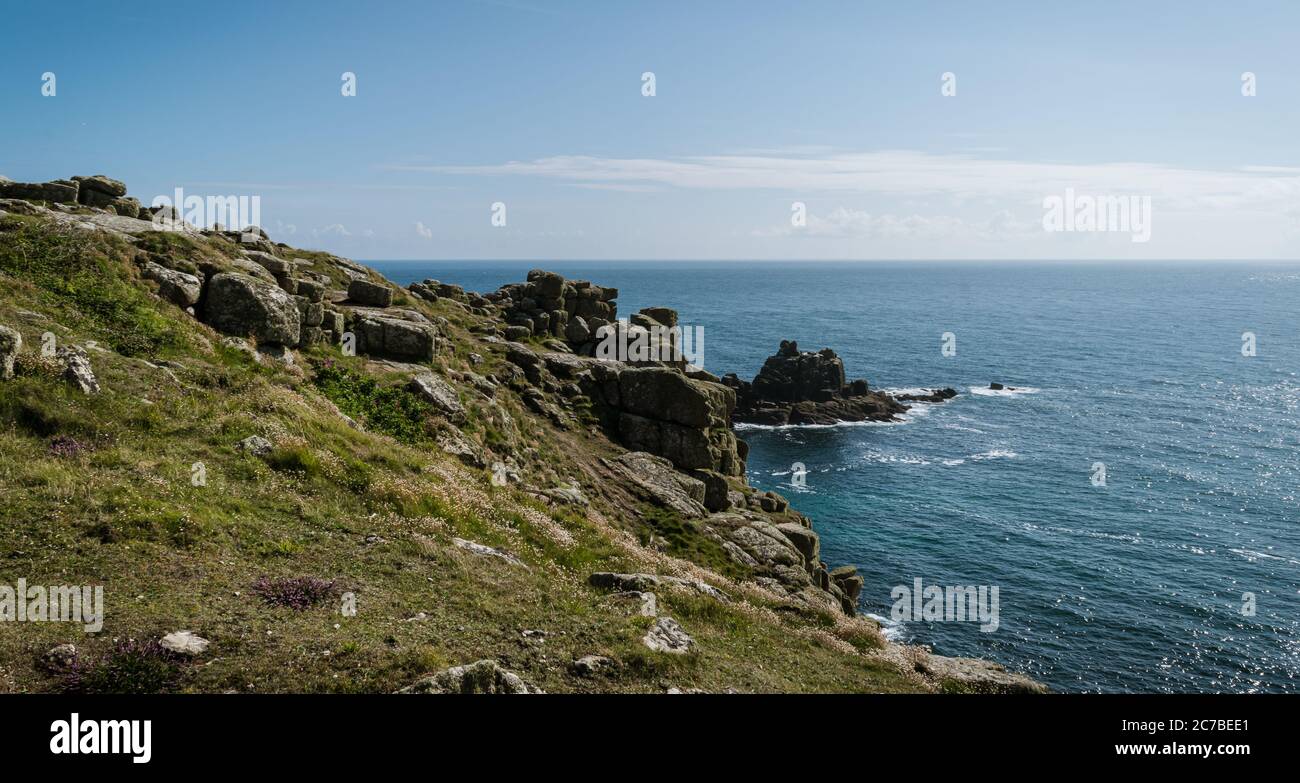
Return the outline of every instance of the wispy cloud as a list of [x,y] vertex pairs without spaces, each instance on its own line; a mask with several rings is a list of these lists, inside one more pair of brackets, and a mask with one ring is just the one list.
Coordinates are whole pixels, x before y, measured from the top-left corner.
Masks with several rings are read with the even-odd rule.
[[467,176],[509,176],[554,179],[587,187],[628,188],[660,187],[719,190],[772,190],[799,194],[852,193],[904,198],[948,197],[960,200],[1009,199],[1027,203],[1070,187],[1082,192],[1149,195],[1167,209],[1243,208],[1279,211],[1300,199],[1300,168],[1254,165],[1223,169],[1195,168],[1144,162],[1074,163],[1021,161],[964,154],[936,154],[913,151],[878,151],[811,155],[721,155],[672,158],[617,158],[586,156],[558,156],[488,165],[419,165],[396,167],[403,170]]

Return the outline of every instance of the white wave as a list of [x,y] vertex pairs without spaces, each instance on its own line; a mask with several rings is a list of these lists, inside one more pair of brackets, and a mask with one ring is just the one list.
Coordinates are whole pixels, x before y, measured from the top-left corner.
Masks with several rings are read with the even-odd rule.
[[859,427],[881,427],[900,426],[908,423],[912,412],[908,412],[895,421],[884,421],[840,422],[829,424],[797,424],[771,425],[751,423],[737,423],[732,426],[737,431],[785,431],[807,429],[829,429]]
[[946,466],[954,466],[963,464],[967,461],[964,459],[945,459],[942,464]]
[[976,461],[1005,458],[1010,459],[1016,458],[1020,455],[1014,451],[1003,449],[993,449],[977,454],[969,455],[969,459]]
[[904,627],[901,622],[873,613],[864,613],[864,615],[878,623],[882,634],[887,641],[893,642],[898,640],[904,636]]
[[1034,387],[1025,387],[1006,388],[998,390],[983,387],[970,387],[969,392],[974,395],[979,396],[1016,397],[1020,396],[1039,393],[1041,389]]

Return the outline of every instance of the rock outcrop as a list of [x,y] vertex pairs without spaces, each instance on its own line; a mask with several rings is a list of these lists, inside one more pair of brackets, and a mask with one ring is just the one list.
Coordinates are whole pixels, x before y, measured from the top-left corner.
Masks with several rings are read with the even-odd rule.
[[14,377],[16,358],[22,347],[22,336],[18,331],[6,326],[0,325],[0,380],[8,380]]
[[800,351],[795,341],[782,341],[776,354],[768,358],[752,382],[741,381],[734,373],[724,376],[722,382],[735,391],[737,402],[733,418],[735,422],[769,425],[833,424],[842,422],[895,421],[908,408],[884,392],[872,391],[864,379],[847,383],[842,360],[829,347],[816,353]]

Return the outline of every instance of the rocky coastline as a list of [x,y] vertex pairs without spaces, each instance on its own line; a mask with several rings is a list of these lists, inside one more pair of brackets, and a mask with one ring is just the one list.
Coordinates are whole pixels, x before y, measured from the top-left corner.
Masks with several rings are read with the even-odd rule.
[[[814,524],[779,494],[750,486],[746,478],[747,444],[736,434],[735,424],[795,425],[898,420],[912,403],[939,403],[956,395],[952,389],[895,397],[846,378],[842,360],[829,348],[810,353],[785,340],[752,381],[706,373],[674,356],[678,313],[666,307],[647,308],[621,322],[616,314],[619,290],[537,269],[520,281],[480,295],[430,278],[401,289],[361,264],[326,253],[303,251],[274,241],[258,227],[200,229],[160,222],[160,210],[143,208],[120,181],[100,175],[33,184],[0,181],[0,221],[10,216],[123,242],[137,284],[216,344],[274,372],[320,385],[324,369],[356,356],[361,371],[407,394],[425,412],[419,424],[448,459],[491,476],[491,483],[563,513],[611,519],[650,552],[690,561],[707,569],[708,578],[646,573],[592,572],[590,588],[626,596],[678,589],[732,604],[753,590],[775,611],[832,615],[856,624],[863,581],[854,568],[824,563]],[[918,681],[937,687],[958,681],[970,690],[1039,691],[1041,685],[981,661],[945,658],[885,643],[882,649]],[[407,692],[440,692],[470,687],[499,693],[534,690],[515,675],[486,660],[442,672],[403,690]],[[95,376],[93,352],[72,344],[53,359],[65,379],[88,396],[114,393]],[[649,650],[671,654],[693,649],[689,623],[660,615],[643,640]],[[0,326],[0,380],[12,379],[24,353],[23,324]],[[654,344],[656,359],[603,358],[599,341],[620,333]],[[456,548],[488,558],[508,555],[488,545],[457,538]],[[239,451],[264,457],[283,447],[270,436]],[[348,415],[336,409],[359,432],[381,426],[367,414]],[[605,665],[588,659],[584,671]]]

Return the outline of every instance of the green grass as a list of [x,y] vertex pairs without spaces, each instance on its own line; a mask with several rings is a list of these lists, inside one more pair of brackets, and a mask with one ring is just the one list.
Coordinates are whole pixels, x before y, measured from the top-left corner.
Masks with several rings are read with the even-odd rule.
[[65,322],[93,330],[96,336],[119,353],[129,356],[154,356],[183,344],[173,316],[162,311],[163,305],[153,298],[140,286],[132,283],[134,273],[126,258],[131,254],[124,240],[43,222],[9,217],[0,222],[0,271],[34,285],[42,291],[44,300],[54,307]]
[[705,535],[699,522],[686,518],[666,508],[645,504],[640,507],[640,525],[636,532],[643,545],[651,544],[652,537],[666,544],[666,552],[693,561],[734,579],[743,580],[751,575],[751,569],[732,560],[720,544]]

